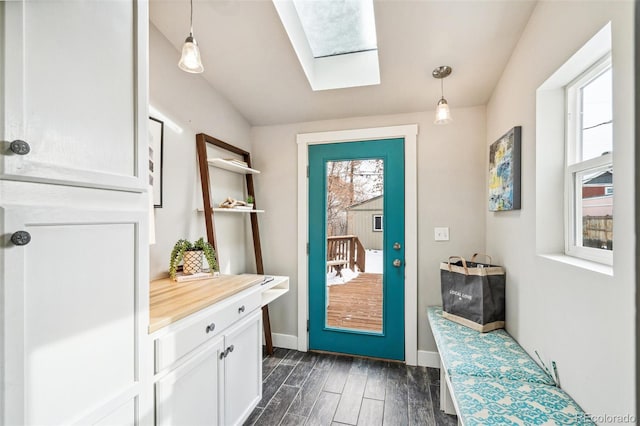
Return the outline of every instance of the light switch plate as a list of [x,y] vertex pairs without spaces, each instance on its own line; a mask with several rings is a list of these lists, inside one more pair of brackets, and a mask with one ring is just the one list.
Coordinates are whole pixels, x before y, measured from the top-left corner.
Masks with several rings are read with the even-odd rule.
[[435,227],[434,229],[434,233],[435,241],[448,241],[449,239],[449,228],[447,227]]

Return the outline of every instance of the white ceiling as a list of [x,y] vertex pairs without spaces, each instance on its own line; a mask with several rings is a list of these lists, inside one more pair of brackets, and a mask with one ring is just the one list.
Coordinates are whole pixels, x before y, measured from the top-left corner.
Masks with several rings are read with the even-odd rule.
[[[455,108],[486,104],[535,5],[535,0],[391,0],[375,1],[375,9],[381,79],[381,85],[323,91],[312,91],[271,0],[194,0],[194,35],[200,47],[205,69],[203,76],[239,110],[252,125],[261,125],[433,110],[440,96],[440,82],[431,76],[431,70],[440,65],[451,65],[454,73],[444,81],[444,91],[455,119]],[[151,0],[150,17],[152,22],[176,48],[176,65],[179,58],[179,50],[189,30],[189,0]]]

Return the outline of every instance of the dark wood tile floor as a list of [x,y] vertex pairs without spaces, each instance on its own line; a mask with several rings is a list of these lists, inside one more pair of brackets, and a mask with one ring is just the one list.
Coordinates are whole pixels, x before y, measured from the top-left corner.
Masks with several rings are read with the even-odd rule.
[[325,425],[329,426],[350,425],[374,426],[379,425],[397,426],[412,425],[457,425],[457,417],[444,414],[439,408],[439,370],[425,367],[411,367],[398,363],[344,356],[314,353],[305,353],[277,348],[273,356],[265,356],[263,360],[263,397],[244,425],[273,426]]

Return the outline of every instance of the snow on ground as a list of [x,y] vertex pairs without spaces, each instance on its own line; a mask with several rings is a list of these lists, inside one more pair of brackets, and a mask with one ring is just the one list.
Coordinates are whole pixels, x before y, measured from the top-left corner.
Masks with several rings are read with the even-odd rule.
[[[365,268],[367,273],[383,273],[383,250],[375,250],[367,249],[366,252]],[[341,277],[334,271],[328,272],[326,282],[327,286],[344,284],[359,276],[359,271],[353,271],[348,268],[343,268],[341,271]]]
[[355,272],[348,268],[343,268],[341,271],[342,277],[338,276],[336,272],[332,271],[327,274],[327,286],[339,284],[344,284],[355,278],[359,275],[359,271],[355,271]]
[[383,250],[378,250],[366,249],[365,268],[367,273],[383,273]]

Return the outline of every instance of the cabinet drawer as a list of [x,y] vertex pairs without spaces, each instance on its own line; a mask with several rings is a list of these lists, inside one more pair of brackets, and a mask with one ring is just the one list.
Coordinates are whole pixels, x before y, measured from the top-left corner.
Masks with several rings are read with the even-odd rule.
[[233,297],[229,300],[221,302],[197,314],[192,318],[188,317],[183,321],[189,321],[182,327],[178,326],[175,331],[155,339],[155,373],[159,372],[172,364],[193,350],[214,337],[235,322],[243,318],[261,306],[261,291],[254,291],[249,294],[239,298]]

